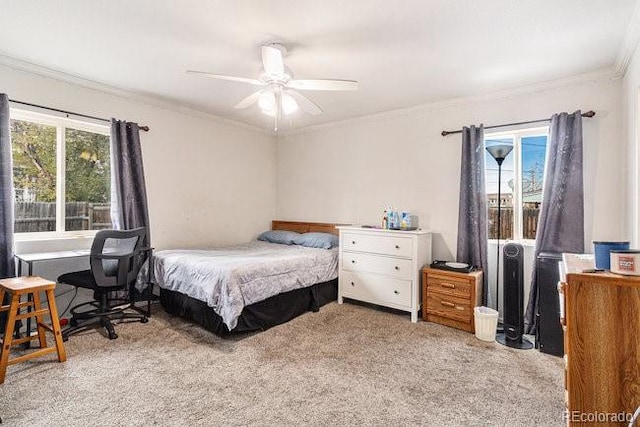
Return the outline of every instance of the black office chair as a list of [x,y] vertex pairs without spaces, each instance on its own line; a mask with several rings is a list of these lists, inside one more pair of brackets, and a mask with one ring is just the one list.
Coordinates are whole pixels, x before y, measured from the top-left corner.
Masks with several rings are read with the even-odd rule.
[[[141,246],[146,232],[144,227],[131,230],[101,230],[95,236],[90,253],[90,265],[92,269],[64,274],[58,277],[58,282],[67,284],[80,288],[90,289],[94,291],[94,300],[74,306],[71,310],[72,317],[70,321],[70,326],[62,331],[63,339],[66,341],[70,335],[90,328],[99,324],[106,329],[109,338],[115,340],[118,336],[115,331],[112,321],[128,319],[145,323],[149,321],[146,315],[138,313],[124,312],[133,306],[132,299],[114,298],[109,296],[114,292],[126,290],[129,296],[145,257],[144,250]],[[93,309],[81,311],[78,309],[91,305]]]

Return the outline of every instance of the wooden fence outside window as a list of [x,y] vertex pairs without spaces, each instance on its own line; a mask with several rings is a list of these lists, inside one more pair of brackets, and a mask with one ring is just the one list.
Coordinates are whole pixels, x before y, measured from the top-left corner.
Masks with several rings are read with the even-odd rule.
[[[88,230],[95,230],[108,229],[112,227],[109,203],[67,202],[65,205],[65,231]],[[16,202],[15,207],[15,233],[56,231],[56,203],[40,202]]]
[[[535,239],[537,227],[537,224],[540,208],[531,208],[525,207],[523,210],[523,239]],[[500,239],[513,239],[513,226],[514,222],[513,217],[514,213],[512,207],[501,207],[501,227]],[[489,207],[488,212],[488,231],[489,239],[498,239],[497,228],[497,223],[498,211],[497,207]]]

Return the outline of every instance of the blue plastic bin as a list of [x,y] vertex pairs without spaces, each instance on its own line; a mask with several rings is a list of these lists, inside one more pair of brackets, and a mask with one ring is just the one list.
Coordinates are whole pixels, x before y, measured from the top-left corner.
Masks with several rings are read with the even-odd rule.
[[630,241],[593,241],[594,247],[595,261],[595,265],[596,269],[610,270],[610,250],[624,250],[629,249]]

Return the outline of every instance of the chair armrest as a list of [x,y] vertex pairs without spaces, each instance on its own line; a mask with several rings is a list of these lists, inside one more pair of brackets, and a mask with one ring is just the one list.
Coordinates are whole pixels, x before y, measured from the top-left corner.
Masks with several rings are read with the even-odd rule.
[[126,254],[120,255],[115,254],[111,255],[103,254],[90,255],[90,257],[97,259],[106,260],[118,260],[127,259],[131,257],[133,255],[130,253]]

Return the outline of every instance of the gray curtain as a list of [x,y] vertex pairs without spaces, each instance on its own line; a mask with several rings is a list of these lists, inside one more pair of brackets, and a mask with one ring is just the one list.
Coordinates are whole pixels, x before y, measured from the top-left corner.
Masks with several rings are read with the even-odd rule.
[[12,158],[10,121],[9,100],[7,94],[0,94],[0,278],[15,277],[14,246],[14,196]]
[[541,252],[561,252],[584,253],[584,212],[582,119],[580,110],[572,114],[564,113],[554,114],[551,119],[545,164],[545,174],[543,184],[543,197],[536,235],[535,254],[530,294],[525,317],[525,333],[532,334],[536,333],[537,291],[536,259]]
[[146,227],[147,231],[143,245],[150,246],[150,236],[148,206],[139,131],[139,124],[111,119],[111,212],[114,229],[131,229],[139,227]]
[[462,131],[462,152],[459,209],[457,253],[457,261],[475,265],[484,271],[482,296],[483,306],[487,304],[488,295],[487,276],[487,207],[485,185],[485,173],[484,162],[485,156],[483,126],[478,127],[464,127]]

